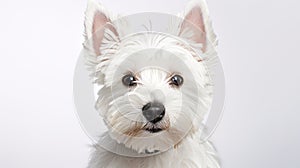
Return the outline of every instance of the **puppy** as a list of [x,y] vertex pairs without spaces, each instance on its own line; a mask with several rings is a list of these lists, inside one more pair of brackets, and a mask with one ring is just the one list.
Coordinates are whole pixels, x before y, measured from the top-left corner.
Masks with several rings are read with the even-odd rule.
[[98,98],[95,106],[107,126],[107,131],[100,138],[99,143],[95,144],[88,168],[185,168],[220,168],[215,150],[210,142],[199,140],[204,130],[201,124],[209,110],[212,102],[213,86],[209,69],[211,60],[217,56],[215,49],[217,42],[208,14],[208,10],[205,1],[191,1],[183,13],[179,15],[177,21],[170,21],[170,25],[167,33],[156,32],[149,29],[140,33],[130,34],[128,22],[121,17],[110,14],[102,5],[90,0],[86,11],[84,52],[87,63],[92,73],[92,77],[97,85],[101,86],[98,92]]

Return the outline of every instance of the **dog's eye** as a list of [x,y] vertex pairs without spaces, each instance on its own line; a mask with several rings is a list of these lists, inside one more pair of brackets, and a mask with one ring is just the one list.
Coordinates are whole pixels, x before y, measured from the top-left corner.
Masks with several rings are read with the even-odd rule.
[[123,84],[126,86],[131,86],[129,87],[134,86],[136,85],[136,81],[135,83],[136,79],[133,75],[129,74],[127,75],[125,75],[122,79]]
[[182,85],[184,80],[183,81],[183,77],[179,75],[174,75],[170,80],[170,84],[173,85],[177,86],[177,87]]

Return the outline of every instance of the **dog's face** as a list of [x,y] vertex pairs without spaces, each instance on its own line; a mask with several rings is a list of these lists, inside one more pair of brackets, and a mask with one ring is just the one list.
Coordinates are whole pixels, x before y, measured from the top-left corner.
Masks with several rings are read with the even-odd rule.
[[[146,152],[163,151],[179,143],[186,136],[192,134],[198,130],[203,119],[211,104],[212,98],[212,90],[210,77],[205,61],[197,56],[197,49],[204,53],[208,52],[209,38],[214,37],[211,28],[210,23],[205,20],[207,15],[203,9],[203,4],[194,4],[186,14],[184,19],[180,24],[177,37],[151,32],[122,37],[124,27],[114,23],[113,19],[99,4],[91,3],[88,7],[86,20],[85,24],[87,41],[84,46],[86,50],[87,57],[92,65],[95,79],[97,83],[104,86],[98,92],[98,99],[96,103],[96,107],[104,119],[109,131],[110,136],[120,143],[139,152]],[[185,40],[189,41],[194,44],[201,44],[202,48],[193,48],[184,41],[184,32],[192,32],[192,36],[186,36]],[[203,33],[194,33],[199,30]]]

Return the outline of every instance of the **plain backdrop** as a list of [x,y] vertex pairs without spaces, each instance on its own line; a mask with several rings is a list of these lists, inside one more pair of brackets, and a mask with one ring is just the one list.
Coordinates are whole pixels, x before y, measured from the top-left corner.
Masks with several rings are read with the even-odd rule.
[[[295,0],[208,0],[214,27],[220,41],[218,51],[224,68],[226,80],[226,105],[223,118],[212,139],[219,152],[224,168],[300,168],[300,162],[299,154],[300,148],[300,73],[300,54],[299,50],[300,38],[300,2]],[[1,48],[0,73],[0,168],[83,168],[87,166],[91,141],[82,130],[74,111],[72,96],[72,81],[74,67],[82,46],[83,38],[83,22],[86,0],[31,0],[23,1],[19,0],[7,1],[1,0],[0,5],[0,44]],[[130,0],[126,1],[116,0],[101,0],[105,5],[114,12],[129,14],[146,11],[155,11],[175,14],[183,9],[187,0]]]

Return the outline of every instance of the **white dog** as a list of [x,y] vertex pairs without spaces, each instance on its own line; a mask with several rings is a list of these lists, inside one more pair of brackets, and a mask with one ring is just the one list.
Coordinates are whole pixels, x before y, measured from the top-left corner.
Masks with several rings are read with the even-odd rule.
[[[211,105],[213,86],[209,72],[210,60],[216,56],[215,46],[218,44],[209,19],[206,3],[202,1],[191,1],[184,12],[180,16],[182,20],[171,25],[169,34],[154,32],[150,30],[130,36],[125,32],[129,29],[126,22],[117,20],[121,17],[112,15],[100,4],[90,0],[86,11],[84,52],[96,83],[102,86],[98,93],[98,99],[95,106],[106,123],[108,131],[102,135],[102,139],[96,144],[88,168],[186,168],[220,168],[214,147],[207,141],[202,142],[200,138],[203,128],[201,124]],[[200,52],[203,58],[199,57]]]

